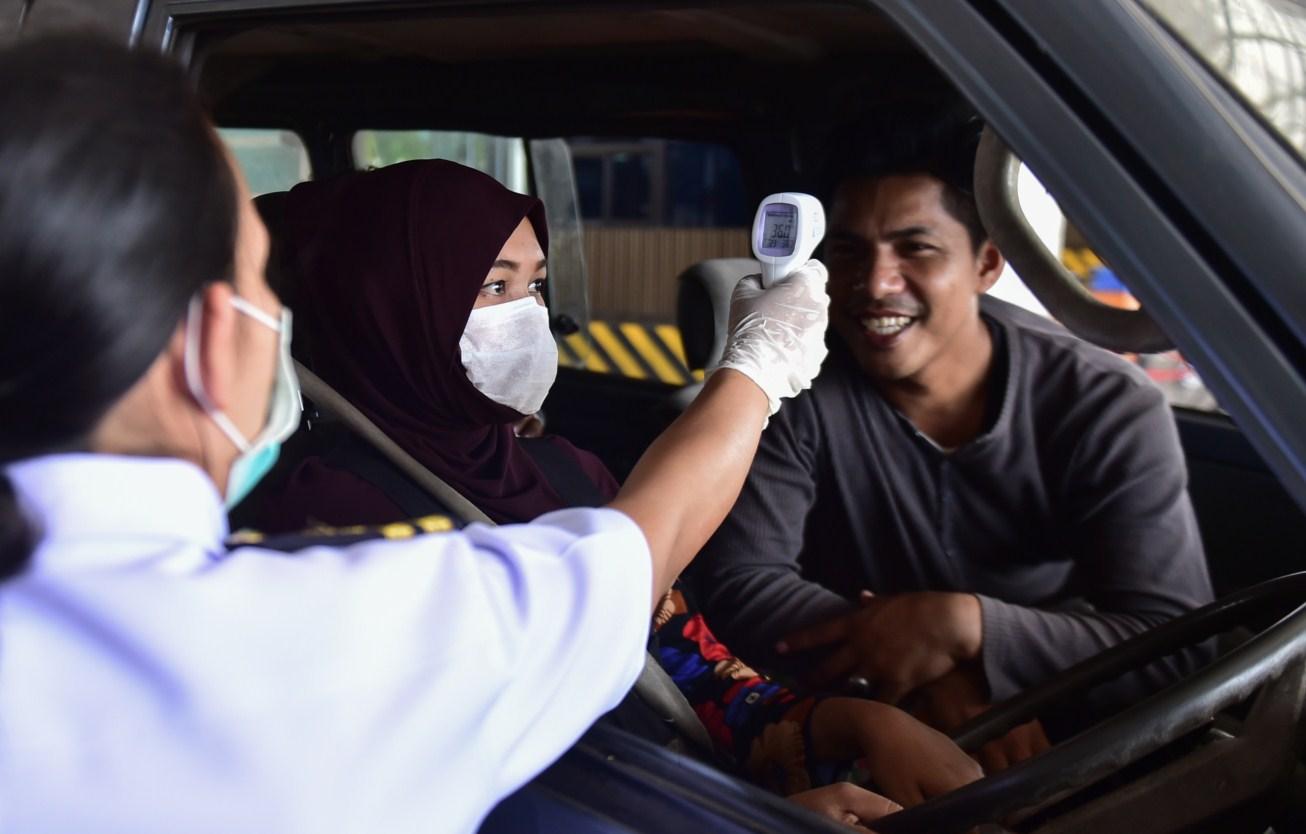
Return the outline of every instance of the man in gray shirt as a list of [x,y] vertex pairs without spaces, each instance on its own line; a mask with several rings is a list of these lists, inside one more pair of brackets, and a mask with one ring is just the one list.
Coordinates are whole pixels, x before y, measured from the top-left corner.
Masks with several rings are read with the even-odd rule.
[[[844,179],[835,193],[825,254],[830,271],[831,355],[812,389],[784,406],[765,433],[747,484],[733,512],[694,564],[692,583],[711,628],[743,658],[777,667],[799,658],[810,679],[828,685],[860,674],[890,703],[910,699],[920,715],[944,730],[1079,661],[1213,598],[1187,485],[1186,469],[1173,418],[1162,394],[1136,367],[1033,314],[984,295],[1005,264],[981,226],[973,199],[948,171],[970,167],[928,155]],[[1187,656],[1154,666],[1095,695],[1116,705],[1172,678],[1190,662]]]

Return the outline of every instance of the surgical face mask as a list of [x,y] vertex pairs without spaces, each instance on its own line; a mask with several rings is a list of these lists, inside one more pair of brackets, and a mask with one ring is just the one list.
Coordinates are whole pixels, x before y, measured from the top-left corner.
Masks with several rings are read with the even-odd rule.
[[204,388],[200,368],[200,331],[203,309],[201,296],[192,297],[188,313],[184,369],[189,390],[208,415],[240,452],[230,468],[225,493],[225,505],[229,509],[239,503],[273,466],[278,458],[281,445],[298,427],[303,406],[299,387],[290,350],[292,321],[290,311],[283,306],[280,321],[238,296],[233,296],[230,303],[242,314],[279,333],[280,339],[277,370],[269,402],[268,418],[261,432],[249,442],[225,413],[215,407]]
[[472,384],[487,397],[524,415],[529,415],[539,410],[556,377],[558,360],[557,347],[550,329],[548,311],[531,296],[515,301],[473,309],[460,342],[462,363]]

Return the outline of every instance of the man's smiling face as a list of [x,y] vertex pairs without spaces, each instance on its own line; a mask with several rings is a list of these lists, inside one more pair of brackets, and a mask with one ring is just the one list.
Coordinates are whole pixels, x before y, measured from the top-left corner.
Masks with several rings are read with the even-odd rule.
[[862,367],[872,378],[889,383],[917,378],[940,363],[965,362],[974,338],[983,338],[983,326],[978,317],[978,297],[989,288],[999,275],[1004,261],[988,241],[976,248],[966,227],[945,208],[943,182],[929,175],[895,175],[845,182],[835,194],[825,255],[830,274],[831,322]]

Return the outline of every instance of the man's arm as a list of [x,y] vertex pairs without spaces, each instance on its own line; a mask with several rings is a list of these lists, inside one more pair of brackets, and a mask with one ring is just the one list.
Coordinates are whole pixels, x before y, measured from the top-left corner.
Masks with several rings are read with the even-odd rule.
[[[1075,559],[1074,592],[1086,604],[1061,611],[1024,607],[981,596],[983,640],[982,664],[993,701],[1000,700],[1054,676],[1058,671],[1214,598],[1195,517],[1187,492],[1187,472],[1173,417],[1159,389],[1136,383],[1104,403],[1096,418],[1087,423],[1067,469],[1070,509],[1065,540]],[[1198,650],[1161,662],[1095,694],[1095,699],[1126,700],[1175,679],[1204,657]]]
[[750,662],[768,664],[776,662],[775,643],[792,630],[833,617],[850,610],[853,604],[839,595],[801,577],[799,562],[808,515],[815,501],[820,451],[809,392],[784,406],[763,434],[755,459],[737,503],[697,559],[689,576],[697,600],[713,630]]
[[[868,677],[878,696],[893,702],[964,665],[979,669],[988,688],[987,701],[1000,701],[1049,678],[1062,669],[1211,599],[1212,594],[1193,512],[1187,496],[1184,462],[1170,410],[1156,388],[1125,378],[1080,412],[1091,415],[1087,425],[1068,420],[1066,432],[1075,442],[1067,458],[1063,541],[1074,561],[1072,584],[1063,596],[1075,596],[1075,603],[1045,608],[1018,605],[986,596],[939,592],[915,592],[864,599],[861,609],[786,636],[785,649],[795,651],[829,648],[830,653],[810,672],[817,682],[833,686],[853,673]],[[1204,658],[1198,649],[1165,661],[1094,693],[1095,700],[1118,704],[1175,679]]]

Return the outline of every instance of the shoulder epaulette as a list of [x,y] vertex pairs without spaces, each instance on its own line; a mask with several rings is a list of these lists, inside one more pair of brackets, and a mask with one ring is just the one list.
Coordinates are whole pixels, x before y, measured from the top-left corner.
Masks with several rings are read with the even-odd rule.
[[267,534],[249,529],[238,531],[228,536],[224,543],[229,550],[249,546],[281,552],[292,552],[309,547],[326,545],[342,547],[366,541],[383,539],[394,540],[408,539],[419,535],[452,531],[460,527],[450,516],[435,514],[415,519],[376,526],[359,525],[340,527],[318,525],[299,531],[289,533]]

